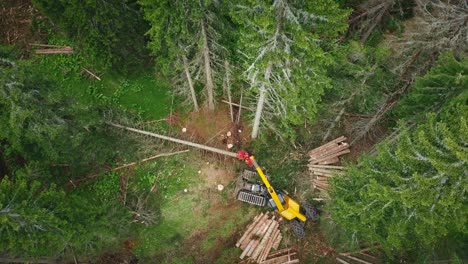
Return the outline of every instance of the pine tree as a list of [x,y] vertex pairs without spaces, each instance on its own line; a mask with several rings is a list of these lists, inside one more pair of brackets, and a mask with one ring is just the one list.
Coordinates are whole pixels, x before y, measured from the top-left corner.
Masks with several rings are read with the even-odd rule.
[[148,27],[144,20],[140,7],[135,0],[111,1],[106,0],[98,1],[91,0],[79,1],[55,0],[34,0],[33,4],[76,43],[83,51],[84,56],[96,67],[105,69],[112,68],[122,70],[127,70],[133,67],[140,67],[144,58],[147,54],[146,45],[144,34]]
[[198,110],[198,104],[195,92],[196,80],[200,82],[205,86],[204,92],[209,110],[213,110],[215,105],[217,72],[222,70],[224,61],[227,57],[227,50],[224,46],[223,38],[225,33],[225,3],[221,1],[190,1],[186,0],[166,1],[157,1],[141,0],[146,19],[150,22],[151,27],[148,33],[152,39],[148,46],[157,57],[157,65],[166,72],[175,73],[176,87],[182,84],[184,89],[178,91],[192,100],[195,110]]
[[451,53],[445,53],[440,56],[436,67],[432,68],[427,74],[417,79],[410,93],[399,104],[395,112],[398,117],[410,119],[415,117],[415,113],[424,113],[428,111],[438,111],[444,104],[460,94],[462,92],[468,89],[468,59],[466,56],[458,59]]
[[252,138],[257,138],[262,117],[266,121],[265,125],[273,127],[272,119],[276,120],[283,129],[282,133],[291,134],[290,125],[297,125],[307,120],[314,120],[321,96],[326,88],[330,87],[330,80],[325,73],[325,66],[330,63],[330,57],[325,55],[325,43],[334,38],[346,29],[345,20],[349,11],[339,9],[338,5],[333,1],[299,1],[277,0],[272,3],[261,1],[244,1],[232,11],[232,16],[241,27],[241,34],[242,52],[246,58],[246,77],[251,87],[250,91],[256,98],[256,110],[253,125]]
[[385,144],[379,146],[377,157],[366,156],[360,159],[359,165],[350,167],[345,175],[332,179],[331,203],[330,208],[332,219],[347,229],[355,240],[362,239],[371,243],[376,242],[380,244],[389,252],[396,250],[401,252],[408,250],[431,249],[442,240],[454,240],[467,235],[468,211],[466,192],[468,185],[468,173],[467,169],[468,157],[468,128],[467,119],[468,115],[467,98],[466,92],[455,100],[440,114],[431,113],[427,115],[427,120],[419,125],[414,132],[404,128],[397,145]]

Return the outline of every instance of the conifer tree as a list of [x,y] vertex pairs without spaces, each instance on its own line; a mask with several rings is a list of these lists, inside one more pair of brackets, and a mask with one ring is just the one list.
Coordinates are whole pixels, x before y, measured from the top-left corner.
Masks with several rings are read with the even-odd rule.
[[179,89],[179,93],[184,94],[186,98],[191,98],[195,109],[198,110],[198,104],[195,92],[195,79],[204,85],[203,93],[206,98],[208,109],[213,110],[215,106],[217,72],[222,70],[227,50],[224,46],[222,39],[225,32],[223,28],[225,24],[224,15],[226,7],[224,1],[190,1],[186,0],[166,1],[139,0],[144,9],[145,17],[149,22],[151,27],[148,33],[151,38],[149,46],[152,51],[157,57],[157,64],[164,70],[171,73],[175,72],[176,88],[182,84],[184,89]]
[[468,95],[465,91],[439,114],[431,113],[427,115],[427,120],[419,125],[414,132],[404,128],[397,145],[383,144],[379,146],[377,157],[366,156],[360,159],[360,165],[351,166],[345,175],[336,177],[332,181],[331,201],[330,206],[332,219],[344,227],[355,240],[362,239],[366,241],[379,243],[389,252],[393,250],[403,251],[407,250],[432,249],[440,240],[454,240],[467,235],[468,213],[467,195],[468,181],[467,165],[468,161],[468,126],[467,122],[468,112],[467,101]]
[[297,125],[302,123],[306,120],[313,120],[317,111],[318,104],[325,89],[330,86],[330,79],[326,76],[324,66],[330,63],[330,57],[325,55],[324,44],[345,30],[347,26],[345,22],[348,12],[339,8],[337,3],[333,1],[300,1],[276,0],[271,3],[267,1],[243,1],[232,12],[232,16],[241,26],[241,34],[242,52],[246,58],[246,76],[251,88],[251,92],[256,98],[256,110],[253,125],[252,138],[256,138],[259,132],[260,120],[264,119],[267,126],[273,127],[272,119],[276,120],[282,129],[282,133],[291,136],[290,124]]

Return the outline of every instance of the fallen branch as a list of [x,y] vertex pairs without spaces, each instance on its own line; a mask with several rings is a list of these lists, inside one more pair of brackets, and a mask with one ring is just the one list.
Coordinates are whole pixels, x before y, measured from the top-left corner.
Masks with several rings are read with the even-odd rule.
[[101,173],[113,172],[137,165],[142,163],[145,162],[156,159],[156,158],[170,156],[187,152],[190,150],[183,150],[181,151],[174,152],[168,153],[164,153],[140,160],[141,161],[134,162],[117,167],[116,168],[108,169],[104,172],[96,174],[91,175],[81,179],[79,179],[75,181],[70,180],[70,182],[75,188],[82,182],[89,179],[95,178],[101,175],[103,174]]
[[100,81],[101,81],[101,78],[92,72],[87,69],[83,67],[83,70],[89,74],[96,79]]

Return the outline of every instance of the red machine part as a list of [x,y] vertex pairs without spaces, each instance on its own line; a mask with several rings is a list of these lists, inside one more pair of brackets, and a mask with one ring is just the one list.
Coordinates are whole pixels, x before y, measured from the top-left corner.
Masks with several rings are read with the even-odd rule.
[[250,167],[254,166],[253,165],[253,162],[251,158],[250,159],[250,154],[246,151],[242,150],[238,152],[237,155],[238,158],[245,161],[248,165]]

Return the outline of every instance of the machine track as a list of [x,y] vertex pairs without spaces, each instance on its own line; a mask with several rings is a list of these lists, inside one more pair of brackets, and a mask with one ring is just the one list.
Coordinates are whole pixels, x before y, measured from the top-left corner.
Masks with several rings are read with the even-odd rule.
[[264,197],[260,195],[258,195],[242,190],[240,190],[237,195],[237,200],[248,203],[254,205],[261,206],[265,206],[267,201],[268,200]]

